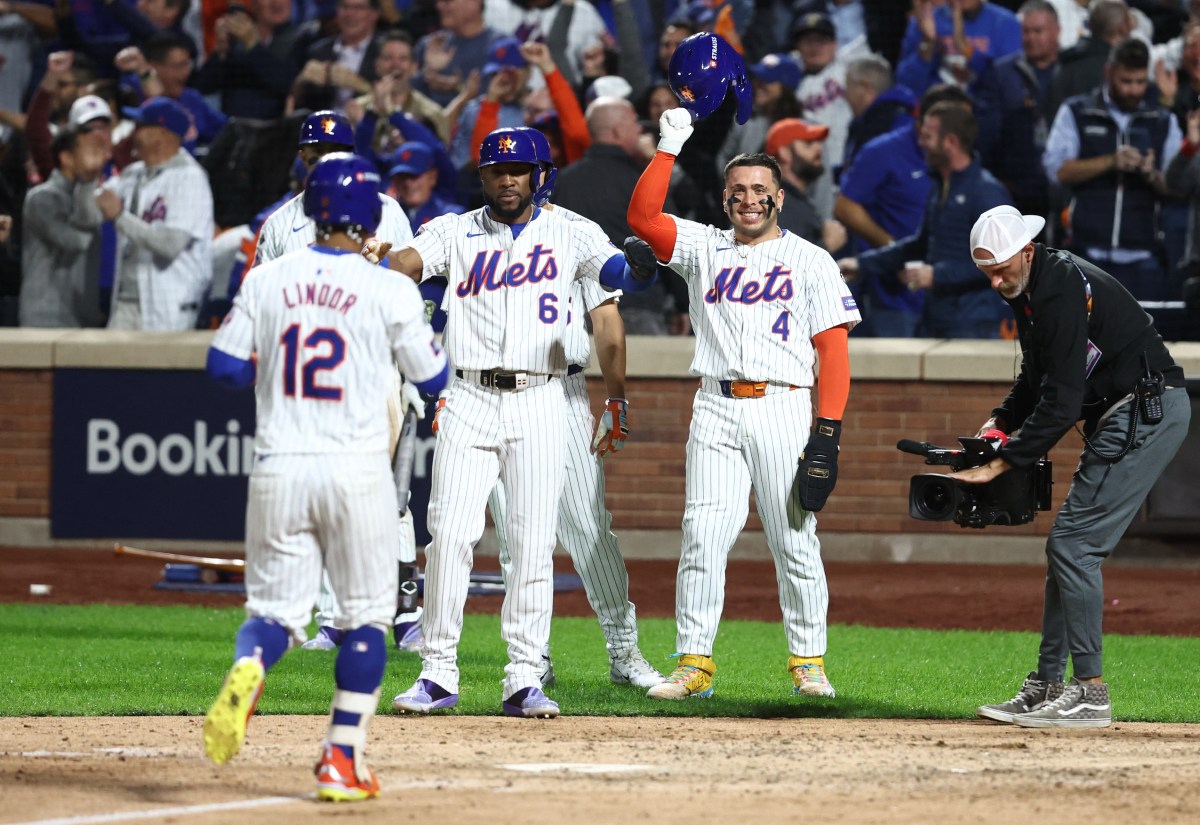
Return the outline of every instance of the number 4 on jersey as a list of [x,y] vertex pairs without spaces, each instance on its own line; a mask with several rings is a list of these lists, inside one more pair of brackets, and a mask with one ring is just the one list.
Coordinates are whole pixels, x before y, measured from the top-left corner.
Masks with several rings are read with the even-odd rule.
[[789,337],[789,313],[785,311],[780,314],[778,318],[771,328],[772,333],[780,335],[783,341],[787,341]]

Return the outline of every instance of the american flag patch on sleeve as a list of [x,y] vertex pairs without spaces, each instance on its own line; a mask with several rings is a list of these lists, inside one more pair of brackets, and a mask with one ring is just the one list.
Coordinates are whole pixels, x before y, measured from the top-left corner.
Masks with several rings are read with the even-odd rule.
[[856,302],[853,296],[843,296],[842,298],[843,308],[847,311],[853,311],[857,310]]

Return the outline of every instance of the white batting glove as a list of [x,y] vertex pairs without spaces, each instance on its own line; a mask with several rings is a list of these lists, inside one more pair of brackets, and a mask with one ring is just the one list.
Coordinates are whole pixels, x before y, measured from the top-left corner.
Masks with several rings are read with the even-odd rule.
[[407,415],[408,410],[412,409],[415,413],[418,420],[424,420],[426,413],[426,406],[425,402],[416,386],[405,379],[402,383],[400,392],[404,414]]
[[693,134],[692,115],[688,110],[681,107],[664,111],[660,118],[660,137],[657,147],[659,151],[678,156],[685,142]]

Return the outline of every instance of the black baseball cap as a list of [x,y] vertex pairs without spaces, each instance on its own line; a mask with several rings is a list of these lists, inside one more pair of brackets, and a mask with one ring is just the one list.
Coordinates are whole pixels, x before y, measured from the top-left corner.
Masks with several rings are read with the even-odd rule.
[[807,33],[817,33],[832,39],[836,37],[835,27],[830,17],[822,13],[815,12],[802,15],[797,19],[792,28],[792,36],[794,40]]

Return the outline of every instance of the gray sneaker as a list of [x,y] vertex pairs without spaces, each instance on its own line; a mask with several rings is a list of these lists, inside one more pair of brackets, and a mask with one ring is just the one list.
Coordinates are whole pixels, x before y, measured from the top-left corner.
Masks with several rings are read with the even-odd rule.
[[1065,686],[1060,682],[1048,682],[1037,679],[1035,672],[1030,672],[1016,696],[1004,703],[977,707],[977,714],[982,717],[1002,722],[1014,722],[1016,717],[1038,710],[1048,702],[1056,700],[1062,695]]
[[1059,698],[1030,713],[1017,716],[1013,721],[1022,727],[1047,728],[1096,728],[1109,726],[1112,722],[1111,707],[1108,686],[1104,683],[1084,683],[1072,678]]

